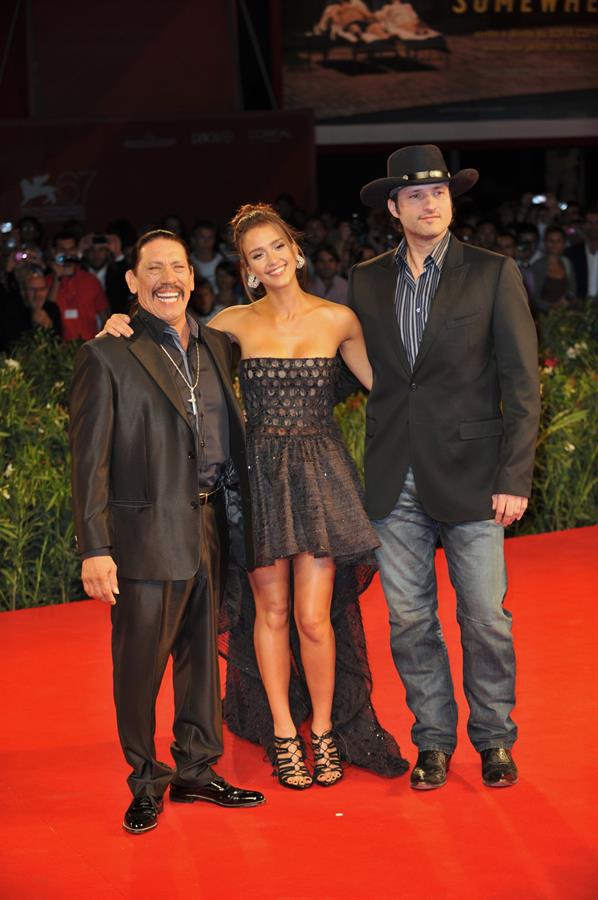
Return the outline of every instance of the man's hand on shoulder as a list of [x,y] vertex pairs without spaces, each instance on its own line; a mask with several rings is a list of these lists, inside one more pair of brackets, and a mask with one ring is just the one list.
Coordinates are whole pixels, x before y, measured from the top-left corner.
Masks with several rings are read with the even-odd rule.
[[105,555],[87,558],[83,560],[81,574],[84,590],[90,598],[100,600],[111,605],[116,605],[116,596],[119,592],[117,578],[117,568],[111,556]]
[[492,497],[492,507],[495,513],[495,523],[507,527],[515,521],[519,521],[522,517],[528,505],[528,498],[513,495],[501,494],[494,494]]
[[109,334],[115,337],[129,337],[133,334],[133,330],[130,326],[130,317],[124,314],[117,313],[110,316],[104,325],[103,329],[95,336],[98,337]]

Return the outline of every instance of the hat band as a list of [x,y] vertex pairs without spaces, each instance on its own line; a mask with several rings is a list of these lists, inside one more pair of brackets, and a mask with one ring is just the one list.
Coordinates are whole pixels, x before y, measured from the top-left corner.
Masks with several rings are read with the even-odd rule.
[[437,178],[450,179],[450,174],[448,171],[438,170],[426,170],[400,176],[403,180],[421,180],[431,178]]

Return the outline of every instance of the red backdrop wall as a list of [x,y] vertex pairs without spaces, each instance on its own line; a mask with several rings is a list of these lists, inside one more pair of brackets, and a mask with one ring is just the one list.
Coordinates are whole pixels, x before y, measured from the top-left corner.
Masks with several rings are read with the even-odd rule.
[[[195,116],[204,112],[230,113],[240,110],[236,68],[236,18],[233,0],[136,0],[132,2],[112,0],[83,4],[78,0],[29,0],[18,5],[15,0],[0,4],[0,51],[8,47],[7,69],[0,90],[0,118],[70,119],[74,120],[122,117],[138,120]],[[9,41],[11,21],[17,6],[16,26]]]
[[71,217],[85,221],[90,228],[103,230],[110,219],[123,215],[138,226],[151,225],[168,213],[179,213],[189,225],[196,217],[210,217],[224,222],[241,202],[274,199],[278,193],[289,192],[307,210],[314,207],[314,128],[311,113],[301,111],[285,113],[248,113],[240,116],[204,117],[188,121],[19,124],[0,125],[0,166],[3,176],[0,188],[0,219],[16,219],[28,213],[55,225]]

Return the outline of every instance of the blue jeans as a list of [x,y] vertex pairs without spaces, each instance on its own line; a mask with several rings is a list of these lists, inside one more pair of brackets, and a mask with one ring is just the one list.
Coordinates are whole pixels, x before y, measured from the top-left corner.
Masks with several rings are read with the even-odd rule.
[[451,581],[457,595],[457,619],[460,625],[463,654],[463,684],[469,707],[468,734],[477,752],[493,747],[510,748],[516,740],[517,728],[510,715],[515,702],[515,661],[511,631],[511,614],[502,606],[507,585],[504,555],[504,529],[490,520],[460,523],[442,523],[431,518],[424,510],[418,498],[413,472],[409,470],[396,506],[388,517],[374,522],[382,547],[377,551],[382,584],[389,608],[393,659],[406,690],[407,703],[415,718],[411,739],[420,750],[440,750],[452,754],[456,744],[457,711],[447,651],[437,611],[438,603],[434,558],[437,541],[440,537],[447,559]]

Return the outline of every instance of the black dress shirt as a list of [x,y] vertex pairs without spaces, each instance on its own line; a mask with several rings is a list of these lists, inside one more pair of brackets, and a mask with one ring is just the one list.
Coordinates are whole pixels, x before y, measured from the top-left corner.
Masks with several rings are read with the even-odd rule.
[[[148,326],[155,339],[169,355],[164,354],[164,363],[171,370],[188,414],[190,424],[196,435],[198,483],[200,491],[210,490],[218,483],[230,454],[229,428],[227,408],[219,376],[209,353],[202,344],[198,324],[191,316],[187,316],[190,334],[187,350],[183,348],[177,331],[166,323],[142,309],[137,313]],[[198,357],[200,369],[198,382],[194,391],[195,405],[194,409],[188,384],[194,385],[196,378]]]

